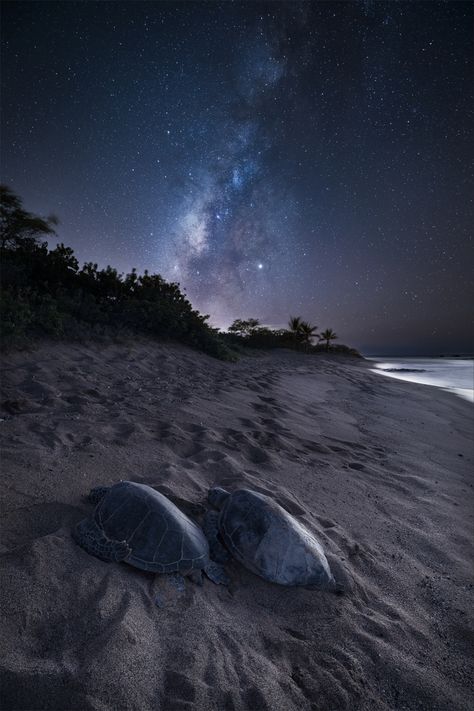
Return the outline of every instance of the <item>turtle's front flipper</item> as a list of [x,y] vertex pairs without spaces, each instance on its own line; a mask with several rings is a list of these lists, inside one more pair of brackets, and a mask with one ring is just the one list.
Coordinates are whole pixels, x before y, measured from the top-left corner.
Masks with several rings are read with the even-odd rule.
[[109,540],[93,520],[89,519],[84,519],[73,530],[72,535],[75,541],[89,553],[105,561],[112,562],[117,562],[125,559],[130,555],[131,550],[126,541]]
[[168,574],[168,581],[178,592],[183,593],[185,592],[185,581],[182,575],[178,573]]
[[228,586],[230,584],[230,580],[224,570],[222,566],[212,561],[210,561],[207,566],[203,569],[208,578],[216,584],[220,584]]
[[210,550],[210,558],[218,563],[225,563],[230,559],[230,555],[218,539],[218,529],[219,513],[212,511],[206,513],[204,520],[203,527],[204,533],[208,541]]

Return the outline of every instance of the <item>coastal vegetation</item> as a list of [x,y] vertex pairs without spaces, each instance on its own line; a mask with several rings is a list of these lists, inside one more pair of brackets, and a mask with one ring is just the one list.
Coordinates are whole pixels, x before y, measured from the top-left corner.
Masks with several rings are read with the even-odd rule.
[[[313,341],[318,338],[326,341],[326,351],[336,336],[330,328],[318,337],[316,328],[300,317],[291,317],[287,329],[272,329],[261,325],[258,319],[236,320],[224,334],[208,324],[209,315],[203,315],[193,307],[176,282],[168,282],[158,274],[138,274],[135,268],[125,276],[110,266],[100,269],[96,263],[87,262],[81,267],[72,249],[61,243],[51,250],[46,240],[55,236],[58,219],[53,215],[43,218],[26,211],[20,198],[6,186],[0,186],[0,309],[2,346],[20,346],[43,336],[73,340],[127,336],[142,334],[181,342],[219,358],[234,359],[241,348],[268,348],[285,347],[314,353],[323,348]],[[357,353],[344,346],[333,347],[332,351]]]
[[259,319],[251,318],[246,320],[240,319],[235,320],[228,328],[227,332],[220,335],[230,347],[259,348],[269,349],[274,348],[288,348],[310,353],[327,352],[350,355],[360,357],[360,353],[355,349],[342,344],[331,345],[331,341],[338,339],[337,334],[329,327],[319,334],[317,332],[317,327],[299,317],[290,316],[287,329],[272,329],[260,324]]

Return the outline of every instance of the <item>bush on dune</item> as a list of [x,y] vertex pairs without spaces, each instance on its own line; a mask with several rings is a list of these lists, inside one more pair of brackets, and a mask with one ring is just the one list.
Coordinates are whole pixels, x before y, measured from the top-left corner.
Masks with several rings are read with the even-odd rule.
[[[57,219],[53,216],[42,218],[25,211],[20,198],[5,186],[0,186],[0,314],[3,346],[24,345],[41,336],[79,340],[90,338],[110,339],[123,336],[132,337],[138,334],[178,341],[222,359],[235,360],[236,354],[250,348],[261,349],[288,348],[313,353],[320,351],[358,355],[357,351],[341,345],[329,345],[338,336],[329,328],[318,337],[316,327],[298,317],[290,317],[287,329],[274,330],[261,325],[257,319],[236,319],[225,334],[207,324],[209,316],[200,314],[181,291],[178,283],[166,282],[159,274],[139,273],[134,269],[124,277],[110,266],[100,270],[96,263],[88,262],[81,267],[72,249],[61,243],[51,250],[42,239],[56,234]],[[325,345],[312,343],[316,338],[325,341]]]
[[72,249],[62,244],[51,250],[40,238],[55,234],[55,218],[39,218],[25,211],[19,198],[3,185],[0,190],[0,264],[1,272],[0,311],[3,345],[20,345],[40,336],[76,339],[127,333],[142,334],[180,341],[220,358],[231,358],[231,353],[219,337],[218,332],[207,324],[208,316],[195,311],[176,283],[168,283],[160,275],[145,273],[141,276],[134,270],[124,277],[111,267],[99,269],[97,264],[87,263],[80,267]]

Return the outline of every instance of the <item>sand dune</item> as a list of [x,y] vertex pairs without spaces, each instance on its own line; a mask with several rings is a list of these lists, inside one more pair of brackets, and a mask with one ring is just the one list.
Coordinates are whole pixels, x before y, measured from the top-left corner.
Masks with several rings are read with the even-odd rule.
[[[133,346],[44,345],[34,352],[5,355],[1,400],[2,487],[1,590],[1,708],[6,710],[91,711],[182,710],[250,711],[337,710],[467,710],[474,706],[472,656],[474,637],[472,571],[472,406],[438,390],[377,377],[363,361],[280,352],[245,358],[235,364],[223,363],[182,347],[143,342]],[[207,488],[215,484],[231,489],[246,486],[270,495],[317,534],[326,549],[334,573],[347,584],[344,596],[268,584],[235,563],[229,564],[230,588],[188,582],[181,593],[165,577],[143,573],[125,564],[106,564],[88,555],[71,540],[71,527],[92,510],[83,497],[91,487],[125,478],[157,487],[199,522],[205,509]],[[158,592],[167,602],[163,609],[153,603]]]

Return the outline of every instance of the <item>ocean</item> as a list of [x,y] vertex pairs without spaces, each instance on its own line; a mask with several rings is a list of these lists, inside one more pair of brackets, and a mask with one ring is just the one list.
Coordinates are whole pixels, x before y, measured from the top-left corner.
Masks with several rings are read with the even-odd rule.
[[474,359],[435,357],[431,358],[409,357],[402,357],[390,358],[372,356],[365,359],[375,362],[372,372],[397,379],[419,383],[441,388],[474,403]]

